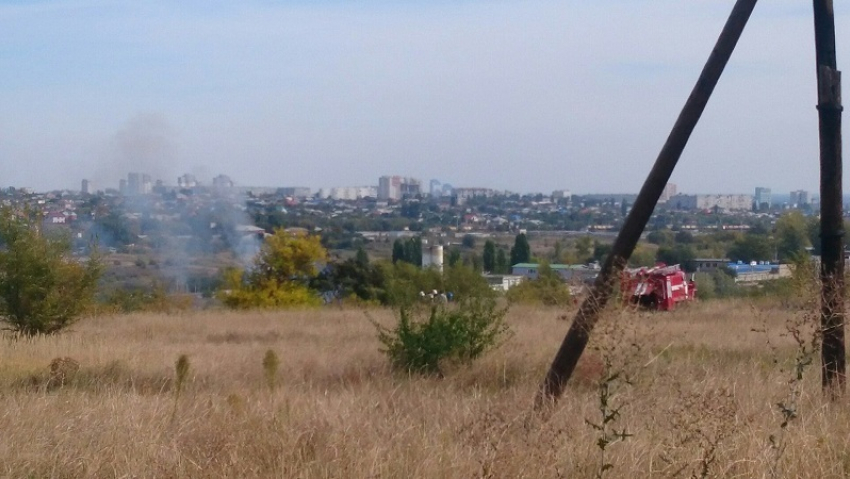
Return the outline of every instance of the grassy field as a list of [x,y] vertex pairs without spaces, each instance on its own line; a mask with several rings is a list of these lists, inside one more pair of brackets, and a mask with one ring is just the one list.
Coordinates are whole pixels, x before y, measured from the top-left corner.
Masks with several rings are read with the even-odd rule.
[[[608,477],[844,477],[850,475],[850,414],[845,400],[833,405],[820,400],[818,360],[804,369],[802,382],[794,383],[798,345],[786,332],[789,324],[806,338],[806,315],[771,303],[706,302],[669,314],[614,311],[607,313],[563,400],[551,411],[531,412],[535,391],[569,324],[560,310],[517,308],[508,313],[514,335],[501,347],[471,366],[449,370],[444,379],[413,377],[391,372],[379,350],[373,327],[362,310],[340,310],[270,313],[200,312],[182,315],[135,315],[86,319],[61,336],[14,341],[8,338],[0,349],[0,432],[0,476],[9,477],[594,477],[609,463]],[[619,407],[619,415],[601,431],[588,424],[601,425],[600,385],[610,392],[606,412]],[[269,348],[281,359],[274,387],[265,379],[262,361]],[[181,394],[176,394],[174,362],[185,353],[191,368]],[[64,377],[48,370],[52,359],[71,357],[81,366]],[[797,414],[785,428],[778,402]],[[373,320],[392,322],[392,311],[370,311]],[[614,440],[601,455],[598,443],[603,435]],[[614,432],[624,430],[632,436],[617,441]],[[616,379],[599,382],[607,373],[621,373]]]

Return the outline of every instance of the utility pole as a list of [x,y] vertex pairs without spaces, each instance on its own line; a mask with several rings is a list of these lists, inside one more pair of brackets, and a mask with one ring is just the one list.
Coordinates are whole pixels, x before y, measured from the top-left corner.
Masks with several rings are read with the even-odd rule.
[[620,273],[631,255],[703,111],[749,19],[757,0],[738,0],[735,5],[692,91],[644,184],[615,241],[611,252],[606,259],[588,296],[581,305],[565,338],[542,384],[535,401],[535,408],[559,398],[589,340],[600,313],[607,303]]
[[837,69],[833,0],[813,0],[816,54],[820,153],[821,235],[821,259],[820,276],[822,284],[821,311],[821,325],[823,337],[822,350],[822,385],[825,393],[834,400],[845,392],[846,361],[844,331],[844,271],[842,173],[841,102],[841,74]]

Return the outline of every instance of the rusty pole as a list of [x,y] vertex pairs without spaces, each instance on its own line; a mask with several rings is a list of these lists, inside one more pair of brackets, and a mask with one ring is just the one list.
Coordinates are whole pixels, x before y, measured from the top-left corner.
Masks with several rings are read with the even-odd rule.
[[813,0],[817,73],[820,158],[820,170],[821,220],[820,231],[822,251],[820,273],[822,284],[821,311],[821,324],[823,337],[822,350],[822,385],[825,393],[834,399],[844,393],[846,364],[844,330],[844,278],[842,188],[841,92],[840,85],[841,75],[837,68],[833,0]]
[[535,406],[539,407],[559,398],[589,340],[589,336],[598,319],[600,310],[605,306],[612,292],[614,284],[625,263],[632,253],[703,111],[732,53],[758,0],[738,0],[735,5],[694,87],[643,186],[615,241],[611,252],[604,262],[590,293],[581,305],[536,397]]

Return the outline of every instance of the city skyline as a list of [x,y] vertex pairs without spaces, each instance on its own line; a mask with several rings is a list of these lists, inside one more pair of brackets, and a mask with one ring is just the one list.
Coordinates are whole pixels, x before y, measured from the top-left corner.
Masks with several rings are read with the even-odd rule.
[[[352,200],[367,197],[373,197],[379,200],[400,200],[406,197],[421,195],[440,196],[461,196],[470,197],[485,193],[489,195],[506,193],[526,195],[541,194],[555,198],[567,196],[590,196],[619,195],[634,196],[638,192],[627,192],[607,191],[578,193],[568,189],[558,189],[550,191],[527,191],[501,190],[484,185],[470,186],[455,186],[438,178],[424,179],[394,175],[382,175],[373,184],[324,186],[313,188],[308,186],[280,185],[261,186],[257,185],[243,185],[224,174],[219,174],[207,181],[203,178],[199,179],[188,173],[180,175],[175,184],[140,172],[128,172],[125,178],[119,179],[118,185],[100,186],[85,178],[81,180],[80,190],[85,193],[109,190],[114,190],[123,194],[134,195],[152,192],[152,187],[185,188],[204,187],[227,188],[238,187],[244,189],[248,188],[276,189],[290,196],[317,196],[348,200]],[[767,203],[769,209],[772,200],[787,199],[790,204],[809,204],[819,198],[818,191],[800,189],[788,191],[773,191],[770,187],[756,186],[752,188],[751,192],[723,193],[699,191],[682,191],[675,183],[668,183],[658,202],[663,203],[677,196],[750,196],[757,210],[762,203]],[[403,187],[412,185],[413,189]]]
[[[414,178],[447,178],[455,185],[524,191],[570,188],[574,193],[639,191],[734,2],[612,1],[388,2],[180,3],[157,1],[118,5],[96,0],[17,2],[0,5],[6,54],[0,61],[8,75],[1,76],[0,163],[5,186],[25,186],[40,190],[76,189],[84,176],[96,184],[114,184],[129,169],[145,169],[153,177],[172,178],[187,172],[200,178],[221,172],[251,186],[304,185],[313,188],[372,183],[377,171],[395,171]],[[671,181],[683,191],[742,194],[761,184],[777,191],[818,190],[818,161],[816,97],[810,4],[781,0],[759,5]],[[850,5],[836,4],[837,45],[850,44]],[[846,50],[838,48],[838,68],[847,63]]]

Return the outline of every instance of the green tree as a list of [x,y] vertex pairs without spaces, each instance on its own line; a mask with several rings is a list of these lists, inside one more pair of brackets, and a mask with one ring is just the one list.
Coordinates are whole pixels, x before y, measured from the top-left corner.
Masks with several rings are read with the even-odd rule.
[[582,236],[576,240],[575,245],[576,253],[581,261],[585,261],[589,258],[593,241],[590,236]]
[[742,261],[746,262],[755,261],[763,261],[773,259],[774,253],[773,245],[767,236],[748,233],[736,239],[727,252],[729,259],[733,261]]
[[809,230],[806,219],[799,211],[792,211],[781,216],[776,223],[776,249],[780,260],[786,262],[794,260],[805,253],[805,248],[810,246],[809,237]]
[[675,234],[671,231],[667,229],[662,229],[660,230],[656,230],[649,233],[646,238],[648,242],[661,246],[672,246],[675,242]]
[[496,255],[496,263],[495,269],[497,274],[507,274],[511,273],[511,268],[508,263],[508,259],[504,249],[499,248]]
[[396,263],[399,261],[403,261],[405,257],[405,252],[404,243],[399,237],[393,242],[392,257],[392,262]]
[[471,249],[475,248],[475,238],[472,234],[467,234],[463,236],[462,241],[462,245],[464,248]]
[[514,245],[510,253],[511,266],[521,263],[528,263],[531,259],[531,250],[526,235],[521,233],[516,236]]
[[613,249],[613,245],[609,243],[601,243],[597,241],[594,245],[592,260],[599,262],[603,262]]
[[537,278],[532,280],[526,280],[508,290],[506,294],[507,300],[511,303],[540,304],[548,306],[564,306],[572,303],[571,297],[568,286],[564,283],[558,273],[552,269],[548,263],[543,262],[539,265]]
[[456,248],[451,248],[449,252],[447,259],[447,263],[450,267],[460,263],[462,259],[461,252]]
[[563,247],[560,241],[556,240],[553,247],[553,251],[551,260],[555,263],[559,263],[562,261],[563,253]]
[[84,264],[70,258],[71,242],[67,236],[48,237],[37,228],[42,219],[30,211],[16,212],[4,207],[0,212],[0,319],[16,332],[28,336],[56,333],[77,321],[93,300],[102,267],[95,251]]
[[690,232],[682,230],[676,233],[674,237],[675,243],[680,244],[689,244],[694,243],[694,236]]
[[368,266],[370,262],[368,254],[363,248],[364,247],[359,247],[356,252],[355,259],[356,263],[362,266]]
[[638,245],[635,249],[630,258],[628,264],[632,267],[650,267],[655,265],[655,254],[650,248]]
[[262,308],[282,308],[321,305],[321,298],[307,286],[318,276],[319,265],[327,261],[327,252],[321,244],[321,238],[317,236],[293,235],[279,228],[274,234],[266,239],[254,261],[254,267],[249,271],[243,271],[236,268],[228,268],[223,273],[224,289],[217,295],[226,306],[239,309]]
[[492,272],[496,272],[496,247],[495,243],[491,240],[487,240],[484,246],[482,258],[484,271]]
[[694,249],[689,245],[682,244],[671,247],[666,246],[660,247],[656,253],[656,257],[657,261],[670,265],[679,264],[686,271],[691,272],[694,265],[693,261],[696,256]]

